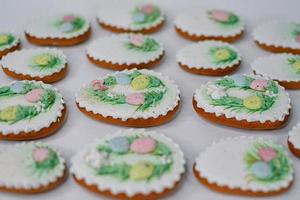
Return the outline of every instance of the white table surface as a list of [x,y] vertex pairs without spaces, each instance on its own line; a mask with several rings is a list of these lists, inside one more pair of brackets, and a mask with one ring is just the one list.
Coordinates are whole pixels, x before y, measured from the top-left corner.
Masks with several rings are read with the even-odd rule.
[[[153,69],[168,75],[175,80],[181,89],[182,107],[176,118],[168,124],[148,129],[163,133],[175,140],[181,147],[184,152],[187,163],[187,174],[178,190],[166,199],[181,200],[211,199],[215,200],[220,199],[224,200],[231,199],[250,199],[244,197],[221,194],[210,190],[197,182],[192,173],[192,166],[195,158],[199,152],[216,140],[232,136],[260,136],[271,138],[275,141],[281,143],[287,149],[286,141],[288,132],[300,119],[300,108],[297,104],[300,97],[300,91],[289,91],[293,105],[291,117],[287,125],[283,129],[268,131],[250,131],[226,127],[209,122],[199,118],[192,108],[191,100],[194,90],[201,84],[215,78],[190,74],[182,70],[176,63],[175,56],[177,50],[192,42],[181,38],[175,32],[173,26],[174,17],[181,11],[201,5],[227,9],[234,11],[246,22],[246,32],[243,38],[234,44],[240,51],[243,57],[241,66],[237,73],[251,73],[250,64],[256,57],[270,54],[256,47],[252,39],[251,32],[255,26],[262,22],[275,19],[300,20],[299,0],[246,0],[242,1],[232,0],[224,0],[220,1],[214,0],[193,0],[158,0],[154,1],[163,8],[167,16],[166,24],[161,30],[153,35],[164,43],[166,50],[166,55],[161,64]],[[36,48],[36,46],[29,44],[24,37],[23,31],[27,21],[33,17],[39,18],[43,13],[68,12],[77,12],[86,16],[92,21],[92,37],[86,42],[78,46],[62,48],[68,58],[69,72],[66,78],[54,84],[60,89],[66,100],[69,110],[68,118],[64,126],[56,135],[40,140],[59,148],[69,165],[71,156],[94,139],[125,128],[92,120],[83,114],[76,108],[74,95],[80,86],[99,76],[112,72],[95,66],[87,60],[85,53],[85,47],[98,37],[113,34],[97,26],[96,19],[97,9],[106,1],[96,0],[91,1],[85,0],[23,0],[0,0],[0,31],[10,30],[18,34],[21,38],[23,48]],[[42,194],[32,196],[0,193],[0,200],[24,200],[31,199],[56,200],[60,199],[69,200],[81,200],[106,199],[105,197],[94,194],[77,185],[70,176],[67,181],[55,190]],[[293,187],[283,195],[272,197],[272,199],[299,199],[300,182],[299,178],[300,168],[300,160],[291,155],[294,162],[296,177]],[[13,80],[0,71],[0,84],[6,83]],[[0,145],[12,145],[16,142],[8,142],[0,141]]]

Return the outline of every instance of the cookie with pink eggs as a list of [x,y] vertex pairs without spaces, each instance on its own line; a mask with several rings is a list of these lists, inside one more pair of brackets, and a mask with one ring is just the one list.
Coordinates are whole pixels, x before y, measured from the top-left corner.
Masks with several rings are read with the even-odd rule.
[[118,35],[114,35],[103,37],[101,37],[90,44],[87,48],[87,57],[92,63],[101,67],[108,68],[114,70],[120,70],[136,68],[140,69],[153,67],[159,63],[163,57],[165,52],[162,43],[153,37],[140,34],[120,34]]
[[[169,78],[159,73],[149,70],[143,69],[141,70],[134,69],[130,70],[118,71],[92,81],[80,89],[76,95],[76,102],[79,109],[85,114],[97,120],[124,126],[137,127],[143,127],[156,126],[167,122],[173,119],[179,109],[180,101],[179,91],[177,85]],[[142,143],[138,143],[133,146],[134,149],[141,145],[146,144],[150,146],[151,142],[147,141],[139,141]]]
[[185,172],[185,160],[182,152],[179,146],[169,138],[164,135],[151,131],[147,131],[143,129],[130,129],[107,135],[103,138],[97,140],[83,148],[79,152],[75,154],[71,160],[72,165],[71,170],[73,177],[78,184],[86,189],[101,195],[111,197],[118,199],[130,199],[134,200],[141,199],[157,199],[167,195],[174,191],[180,183]]

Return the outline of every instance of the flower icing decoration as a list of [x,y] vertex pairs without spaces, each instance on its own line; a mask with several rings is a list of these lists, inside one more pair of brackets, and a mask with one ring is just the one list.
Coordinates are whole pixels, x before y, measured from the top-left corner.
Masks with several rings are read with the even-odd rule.
[[294,71],[298,74],[300,73],[300,56],[295,56],[291,58],[288,58],[288,65],[290,65]]
[[43,173],[47,173],[56,167],[60,162],[58,154],[53,150],[48,147],[38,146],[36,146],[34,150],[33,148],[32,154],[32,158],[34,162],[34,170],[39,176],[43,174]]
[[299,43],[300,43],[300,24],[295,24],[295,27],[292,33],[294,37],[296,42]]
[[146,4],[135,8],[132,13],[131,15],[132,17],[133,24],[137,26],[152,24],[153,23],[161,17],[161,12],[159,8],[158,7],[151,4]]
[[158,50],[160,48],[160,44],[154,39],[146,36],[144,36],[140,34],[131,34],[128,39],[129,41],[125,43],[125,46],[130,50],[135,50],[145,52],[149,52]]
[[[138,134],[134,134],[129,136],[117,136],[110,139],[101,144],[95,149],[90,150],[86,156],[85,154],[85,161],[95,172],[99,176],[110,176],[123,181],[131,180],[134,181],[140,181],[145,180],[149,181],[154,178],[159,178],[170,171],[173,166],[173,154],[170,148],[165,144],[151,137]],[[129,158],[127,163],[122,157]],[[139,155],[141,154],[146,156],[142,159]]]
[[63,65],[64,61],[60,56],[49,53],[44,53],[37,55],[33,57],[33,59],[32,64],[30,64],[34,69],[41,70],[45,70],[58,67],[62,67],[60,66]]
[[209,50],[209,54],[211,58],[213,63],[218,64],[226,64],[230,63],[234,61],[238,58],[237,52],[233,49],[227,46],[219,46],[215,47],[211,47]]
[[10,85],[11,86],[6,86],[0,87],[0,97],[11,97],[20,95],[24,95],[26,100],[34,105],[13,105],[6,107],[0,109],[0,122],[4,122],[8,123],[13,124],[21,120],[30,119],[35,117],[41,113],[48,111],[54,103],[56,99],[56,92],[51,89],[44,89],[43,86],[38,83],[26,81],[19,81],[21,82],[16,82]]
[[[157,106],[163,98],[166,92],[167,92],[167,88],[163,82],[158,78],[152,75],[148,75],[144,74],[138,71],[133,71],[129,73],[120,72],[113,75],[108,76],[102,80],[96,80],[92,81],[91,86],[87,90],[89,96],[96,100],[107,104],[116,105],[120,105],[125,104],[135,106],[137,111],[145,111],[151,107]],[[131,92],[125,95],[120,91],[116,92],[114,89],[116,85],[128,88]]]
[[276,182],[285,179],[286,176],[289,175],[292,169],[288,158],[286,154],[281,147],[270,142],[261,142],[253,144],[252,148],[247,151],[244,157],[245,163],[248,173],[246,178],[249,182],[256,181],[254,182],[265,183]]
[[57,26],[59,30],[63,33],[70,33],[78,31],[82,29],[86,23],[85,19],[84,19],[81,17],[70,14],[71,15],[66,15],[62,17],[62,19],[57,22]]
[[[241,75],[236,75],[232,76],[229,76],[218,80],[214,83],[207,86],[205,95],[211,105],[224,107],[224,109],[233,111],[249,113],[253,113],[258,112],[260,113],[270,109],[273,105],[278,97],[278,87],[273,80],[266,80],[264,79]],[[238,92],[242,92],[244,95],[231,95]]]
[[217,23],[225,25],[233,25],[238,23],[239,21],[239,17],[233,13],[222,10],[217,10],[216,9],[208,11],[208,16],[209,18]]

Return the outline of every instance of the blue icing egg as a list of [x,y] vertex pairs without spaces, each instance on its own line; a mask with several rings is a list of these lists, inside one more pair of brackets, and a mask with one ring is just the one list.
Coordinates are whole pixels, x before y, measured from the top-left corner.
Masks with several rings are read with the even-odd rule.
[[141,13],[137,13],[132,16],[132,20],[135,22],[143,22],[145,19],[145,15]]
[[71,23],[65,23],[60,26],[60,31],[64,33],[67,33],[72,31],[73,29],[73,24]]
[[130,84],[131,80],[129,76],[130,75],[128,75],[125,73],[118,73],[114,76],[116,77],[117,84],[122,85],[126,85]]
[[108,142],[108,144],[109,146],[113,152],[118,153],[126,153],[129,149],[129,142],[127,138],[125,137],[116,137],[112,139]]
[[245,86],[246,79],[245,76],[237,74],[233,75],[229,77],[234,80],[235,85],[240,86],[240,87]]
[[255,176],[259,178],[266,178],[270,176],[271,176],[272,173],[270,168],[267,163],[260,161],[259,161],[255,163],[251,166],[250,170],[254,175]]
[[24,83],[22,82],[16,82],[10,85],[10,90],[16,93],[22,93],[24,90]]

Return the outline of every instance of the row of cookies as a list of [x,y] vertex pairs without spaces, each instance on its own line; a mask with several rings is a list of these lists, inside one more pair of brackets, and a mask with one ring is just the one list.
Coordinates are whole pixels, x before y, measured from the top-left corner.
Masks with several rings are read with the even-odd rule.
[[[140,129],[129,129],[110,134],[100,139],[96,139],[90,144],[85,146],[72,157],[70,171],[75,181],[81,186],[92,192],[119,199],[131,199],[135,200],[148,199],[157,199],[165,196],[176,190],[183,180],[186,170],[186,163],[183,152],[175,142],[164,135]],[[282,193],[291,187],[294,179],[293,162],[283,147],[268,139],[242,136],[222,139],[205,148],[194,161],[193,169],[195,177],[204,185],[211,189],[221,192],[235,194],[259,196],[268,196]],[[1,160],[0,183],[0,190],[10,192],[32,194],[44,192],[58,187],[67,178],[68,174],[66,162],[59,152],[44,143],[37,142],[22,143],[2,149],[0,153]]]

